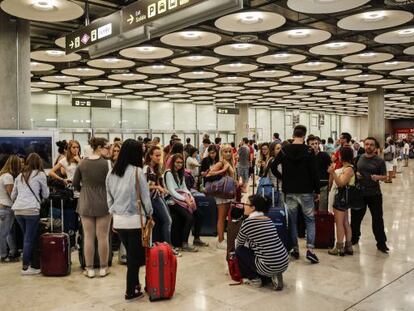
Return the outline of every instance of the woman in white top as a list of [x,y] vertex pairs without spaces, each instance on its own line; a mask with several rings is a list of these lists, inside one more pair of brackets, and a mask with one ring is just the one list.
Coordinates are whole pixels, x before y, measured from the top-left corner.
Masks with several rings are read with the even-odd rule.
[[384,150],[384,158],[386,166],[387,174],[387,178],[386,183],[392,183],[392,179],[394,171],[394,161],[396,153],[396,149],[394,141],[391,139],[389,139]]
[[12,207],[17,221],[22,230],[24,236],[23,253],[23,264],[21,274],[26,275],[39,274],[40,270],[39,259],[35,245],[37,241],[40,209],[40,204],[43,198],[49,197],[49,190],[47,184],[47,178],[44,172],[42,160],[39,155],[35,153],[31,153],[27,158],[21,174],[19,174],[15,180],[11,198],[14,202]]
[[191,147],[189,150],[187,159],[186,160],[186,169],[191,171],[192,176],[196,179],[199,175],[199,167],[202,165],[198,162],[197,157],[198,151],[195,147]]
[[[148,185],[144,174],[141,168],[142,164],[143,153],[142,144],[132,139],[127,139],[122,145],[118,158],[112,170],[108,172],[106,179],[106,188],[109,211],[113,216],[113,226],[119,234],[121,240],[127,252],[127,285],[125,299],[129,300],[143,297],[143,293],[141,290],[141,284],[139,280],[139,267],[145,265],[145,252],[141,240],[141,216],[144,224],[146,221],[146,215],[152,215],[152,207]],[[137,198],[140,198],[141,206],[138,205]]]
[[14,184],[14,179],[20,174],[22,166],[20,158],[15,155],[11,155],[7,160],[4,166],[0,172],[0,262],[6,262],[17,261],[19,256],[14,236],[12,232],[12,228],[14,220],[14,214],[11,208],[12,204],[11,195]]
[[[332,186],[331,191],[334,195],[338,192],[338,188],[344,187],[348,185],[352,186],[355,185],[355,175],[353,167],[351,163],[353,163],[353,149],[349,147],[341,147],[339,151],[339,158],[342,164],[340,169],[335,170],[335,164],[333,164],[329,167],[328,172],[330,175],[330,184],[332,181]],[[348,255],[353,255],[352,240],[352,231],[349,222],[348,210],[342,210],[335,206],[334,208],[334,212],[336,228],[336,238],[337,236],[336,246],[327,252],[331,255],[341,256]],[[345,247],[344,244],[344,238],[345,240]]]

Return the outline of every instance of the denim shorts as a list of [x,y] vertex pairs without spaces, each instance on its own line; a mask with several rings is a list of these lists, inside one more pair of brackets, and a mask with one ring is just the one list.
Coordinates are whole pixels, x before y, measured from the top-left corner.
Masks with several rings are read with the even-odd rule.
[[240,165],[237,169],[238,176],[242,178],[243,183],[247,183],[249,179],[249,167],[240,167]]

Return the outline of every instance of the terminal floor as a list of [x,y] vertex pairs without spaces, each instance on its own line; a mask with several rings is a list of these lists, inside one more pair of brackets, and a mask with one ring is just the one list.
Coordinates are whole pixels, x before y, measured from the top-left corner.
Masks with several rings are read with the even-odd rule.
[[[183,311],[190,310],[304,310],[308,311],[319,310],[383,311],[405,310],[410,311],[414,310],[414,224],[414,168],[405,168],[403,174],[399,174],[393,184],[382,184],[384,196],[384,216],[390,254],[386,255],[377,251],[371,229],[371,218],[368,211],[364,220],[361,241],[354,255],[342,258],[329,256],[326,250],[317,250],[320,261],[319,265],[311,265],[302,257],[297,261],[291,263],[285,275],[285,289],[281,292],[275,292],[267,288],[252,288],[248,286],[228,286],[231,282],[227,273],[224,251],[215,248],[214,238],[206,238],[212,246],[194,254],[185,253],[178,261],[178,271],[176,293],[172,300],[152,303],[146,298],[130,303],[124,302],[124,295],[126,266],[115,264],[111,270],[111,274],[104,278],[87,279],[81,274],[76,253],[72,253],[73,264],[71,276],[60,278],[36,276],[20,276],[20,263],[0,265],[0,310],[8,311],[19,310],[42,311],[97,310],[102,311],[125,310],[179,310]],[[302,254],[305,241],[301,240]],[[144,274],[141,270],[141,281]]]

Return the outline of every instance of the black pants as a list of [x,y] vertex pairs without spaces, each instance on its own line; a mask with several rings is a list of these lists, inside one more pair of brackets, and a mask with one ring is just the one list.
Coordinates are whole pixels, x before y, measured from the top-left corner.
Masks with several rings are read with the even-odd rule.
[[172,242],[174,246],[181,247],[183,243],[188,243],[189,236],[192,228],[194,224],[193,234],[195,239],[197,239],[200,237],[201,225],[201,215],[198,210],[194,211],[192,215],[189,211],[188,211],[182,207],[177,205],[170,206],[172,219]]
[[145,265],[145,251],[141,243],[141,229],[117,229],[121,240],[125,247],[127,255],[127,270],[126,293],[130,295],[134,294],[136,287],[140,287],[139,276],[139,267]]
[[386,235],[384,230],[383,211],[383,204],[382,195],[377,195],[373,196],[364,196],[364,208],[357,210],[351,210],[351,220],[352,238],[352,242],[358,242],[361,234],[360,227],[368,206],[372,217],[372,229],[378,246],[384,246],[387,240]]
[[236,249],[235,253],[238,260],[239,267],[242,277],[250,279],[261,278],[263,284],[264,283],[265,284],[271,282],[271,278],[261,275],[257,272],[255,261],[255,256],[254,252],[250,249],[244,246],[240,246]]

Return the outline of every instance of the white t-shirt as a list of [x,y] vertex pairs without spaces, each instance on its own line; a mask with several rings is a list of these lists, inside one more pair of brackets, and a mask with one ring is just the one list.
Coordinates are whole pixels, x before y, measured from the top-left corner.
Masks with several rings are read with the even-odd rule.
[[6,206],[11,207],[13,203],[9,195],[6,190],[6,186],[9,185],[13,185],[14,183],[14,179],[12,175],[8,173],[6,173],[0,176],[0,204]]
[[404,145],[404,153],[405,155],[409,155],[409,145],[410,144],[406,143]]
[[[67,157],[63,157],[58,163],[62,165],[63,169],[64,168],[68,179],[72,181],[78,164],[74,163],[73,162],[69,164],[66,158]],[[74,198],[79,198],[80,194],[78,191],[74,191]]]

